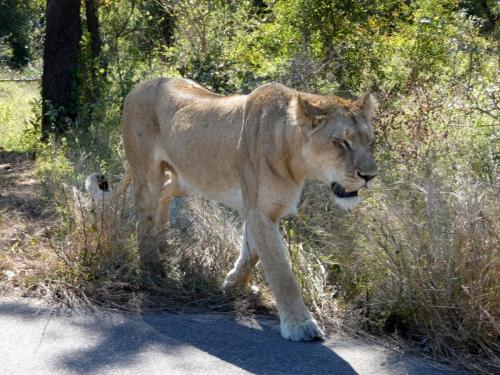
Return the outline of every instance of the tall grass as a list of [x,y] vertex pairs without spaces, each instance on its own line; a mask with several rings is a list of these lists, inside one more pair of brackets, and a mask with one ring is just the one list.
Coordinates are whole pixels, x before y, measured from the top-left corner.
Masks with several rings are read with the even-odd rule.
[[[430,356],[446,360],[478,372],[493,373],[500,368],[498,335],[500,331],[499,319],[500,305],[499,293],[500,285],[500,229],[497,219],[500,214],[498,199],[499,185],[485,185],[465,174],[450,182],[434,174],[416,170],[410,180],[395,189],[392,185],[379,184],[368,201],[355,212],[344,214],[324,206],[326,191],[318,190],[324,196],[318,199],[316,188],[305,194],[317,204],[323,202],[323,214],[318,215],[321,223],[305,219],[296,224],[306,238],[302,244],[307,252],[320,252],[328,271],[330,289],[337,285],[340,289],[340,303],[345,305],[343,325],[351,329],[362,328],[375,334],[386,334],[401,338]],[[327,212],[334,217],[329,220],[324,218]],[[325,290],[320,290],[315,296],[324,295]],[[309,285],[315,278],[307,278]]]
[[[363,233],[370,245],[366,250],[376,252],[377,263],[370,278],[370,289],[366,304],[371,312],[366,316],[367,324],[380,328],[387,333],[397,333],[417,345],[430,355],[445,358],[478,371],[488,369],[492,372],[500,368],[498,336],[500,332],[499,318],[500,306],[499,292],[500,288],[500,227],[497,220],[500,214],[498,202],[498,185],[484,186],[468,176],[460,176],[456,184],[450,184],[431,175],[420,181],[415,180],[405,193],[405,200],[399,199],[392,193],[382,192],[372,212],[367,214],[366,229]],[[476,366],[470,359],[476,355],[482,362]]]

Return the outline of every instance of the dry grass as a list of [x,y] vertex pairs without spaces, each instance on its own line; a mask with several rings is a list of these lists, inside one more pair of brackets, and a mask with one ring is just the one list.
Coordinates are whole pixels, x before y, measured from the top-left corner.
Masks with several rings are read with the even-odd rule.
[[378,210],[368,215],[371,223],[364,235],[377,253],[378,270],[382,275],[372,281],[371,291],[367,306],[372,310],[366,320],[382,320],[384,333],[400,334],[432,357],[448,359],[450,363],[458,364],[478,372],[497,372],[500,368],[500,346],[498,339],[500,332],[500,251],[500,226],[497,219],[500,215],[500,208],[498,204],[498,186],[482,186],[469,178],[460,178],[457,184],[461,190],[451,190],[446,182],[428,181],[414,182],[407,192],[408,196],[405,201],[396,200],[385,192],[379,199]]
[[[220,287],[227,272],[231,269],[239,248],[241,233],[241,224],[234,214],[218,205],[200,198],[188,199],[176,213],[176,222],[164,231],[164,253],[166,277],[153,286],[143,284],[139,272],[139,262],[135,234],[135,215],[130,195],[111,208],[96,207],[86,195],[60,181],[48,180],[44,182],[46,190],[50,190],[56,213],[37,236],[17,242],[0,255],[0,270],[4,274],[3,287],[9,285],[54,303],[61,303],[76,308],[96,306],[137,311],[152,309],[197,311],[206,310],[228,311],[238,313],[249,313],[253,311],[269,312],[268,293],[254,295],[242,290],[224,294]],[[258,280],[262,281],[262,275],[257,275]]]

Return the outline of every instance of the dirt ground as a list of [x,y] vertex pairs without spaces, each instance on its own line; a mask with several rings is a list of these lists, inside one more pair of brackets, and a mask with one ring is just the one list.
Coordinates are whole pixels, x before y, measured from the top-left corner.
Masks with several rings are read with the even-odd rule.
[[7,278],[15,284],[15,276],[21,272],[26,272],[26,270],[19,269],[11,261],[17,256],[25,256],[20,251],[27,246],[36,244],[44,235],[48,213],[44,208],[40,196],[40,185],[33,175],[35,163],[33,155],[6,151],[0,149],[0,280]]

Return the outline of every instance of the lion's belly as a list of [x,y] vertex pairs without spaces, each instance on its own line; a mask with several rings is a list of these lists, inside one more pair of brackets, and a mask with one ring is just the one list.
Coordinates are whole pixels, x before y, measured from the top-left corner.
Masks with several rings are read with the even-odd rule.
[[243,207],[243,202],[241,188],[238,186],[232,188],[219,191],[212,191],[200,188],[190,183],[183,177],[179,175],[179,183],[180,189],[184,192],[188,194],[193,194],[202,195],[210,199],[212,199],[229,207],[240,211]]
[[229,207],[241,211],[243,208],[243,202],[241,189],[239,187],[229,190],[218,192],[214,192],[204,193],[207,197],[215,200]]

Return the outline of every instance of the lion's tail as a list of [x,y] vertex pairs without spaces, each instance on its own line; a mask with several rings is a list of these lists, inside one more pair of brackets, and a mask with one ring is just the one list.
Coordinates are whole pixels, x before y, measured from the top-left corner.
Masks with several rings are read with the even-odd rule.
[[110,190],[108,181],[104,175],[96,173],[94,173],[87,177],[85,184],[86,190],[91,196],[94,201],[99,202],[115,202],[127,189],[131,182],[131,176],[128,168],[122,180],[113,192]]

